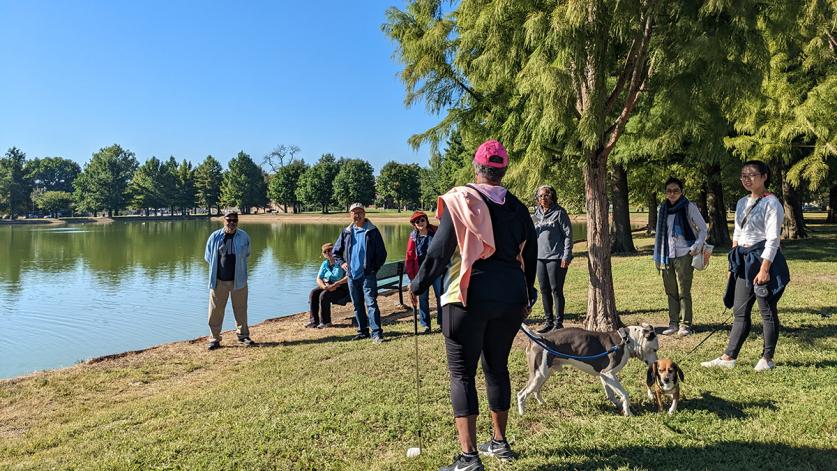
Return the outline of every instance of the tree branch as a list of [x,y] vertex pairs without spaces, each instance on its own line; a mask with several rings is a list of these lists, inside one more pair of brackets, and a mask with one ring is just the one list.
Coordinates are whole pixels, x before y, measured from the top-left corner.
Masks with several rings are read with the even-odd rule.
[[629,76],[635,67],[636,56],[639,52],[639,46],[641,42],[641,37],[638,37],[633,40],[626,58],[625,64],[614,87],[607,100],[605,108],[605,117],[612,111],[616,99],[620,96]]
[[645,23],[640,48],[632,74],[627,96],[624,107],[615,121],[608,131],[608,136],[605,144],[601,151],[602,156],[606,158],[613,149],[621,134],[632,112],[637,100],[640,89],[645,88],[645,84],[647,80],[653,73],[653,63],[648,63],[647,58],[648,50],[653,29],[653,17],[649,14],[645,19]]

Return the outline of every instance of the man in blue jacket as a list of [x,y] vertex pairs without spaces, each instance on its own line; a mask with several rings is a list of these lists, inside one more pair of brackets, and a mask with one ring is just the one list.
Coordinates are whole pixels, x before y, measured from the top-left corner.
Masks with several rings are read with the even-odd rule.
[[386,261],[387,253],[381,234],[377,227],[366,218],[364,206],[358,202],[349,206],[352,223],[342,231],[332,250],[336,262],[341,265],[348,275],[348,286],[358,326],[358,333],[353,340],[370,338],[370,328],[372,341],[380,344],[383,340],[380,313],[377,302],[377,272]]
[[224,215],[224,227],[213,232],[208,238],[205,251],[205,259],[209,266],[209,323],[211,338],[207,346],[208,351],[220,348],[221,330],[227,301],[231,296],[234,315],[236,322],[238,341],[243,346],[254,346],[255,342],[249,336],[249,329],[247,321],[247,301],[248,297],[247,278],[247,259],[250,254],[250,238],[246,232],[238,228],[238,212],[230,211]]

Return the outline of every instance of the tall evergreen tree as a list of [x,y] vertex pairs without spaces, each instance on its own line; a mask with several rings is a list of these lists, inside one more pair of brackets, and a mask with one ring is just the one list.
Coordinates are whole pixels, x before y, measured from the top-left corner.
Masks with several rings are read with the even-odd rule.
[[31,206],[30,196],[31,187],[31,183],[27,176],[25,171],[26,161],[26,154],[16,147],[12,147],[7,151],[5,155],[0,161],[0,207],[8,211],[10,218],[14,219],[18,215],[26,212]]
[[176,179],[176,195],[175,206],[180,209],[183,216],[187,215],[188,211],[196,206],[195,173],[190,162],[184,159],[177,168]]
[[221,184],[223,179],[223,170],[221,164],[210,155],[195,169],[195,188],[197,203],[202,207],[206,207],[208,216],[212,216],[212,207],[217,207],[220,199]]
[[397,54],[404,64],[402,76],[407,88],[406,104],[425,101],[431,111],[447,113],[438,125],[410,139],[414,146],[426,141],[438,143],[455,128],[462,134],[465,147],[473,149],[489,136],[506,143],[513,157],[510,177],[561,163],[581,169],[585,185],[589,280],[586,329],[611,330],[622,324],[616,310],[612,277],[607,189],[608,160],[643,94],[653,87],[658,93],[691,88],[689,75],[677,73],[678,69],[690,72],[697,61],[722,73],[748,60],[744,46],[753,34],[761,7],[755,2],[621,2],[617,0],[522,0],[462,1],[449,13],[443,13],[441,0],[413,0],[404,11],[391,7],[383,30],[398,43]]
[[249,155],[241,151],[236,157],[230,160],[228,171],[224,173],[221,189],[221,200],[224,205],[238,207],[242,213],[249,214],[251,208],[264,206],[266,202],[266,186],[262,170],[252,159]]
[[74,181],[76,202],[80,202],[82,207],[94,212],[105,210],[110,217],[125,207],[130,198],[129,187],[132,177],[138,166],[134,153],[115,144],[114,145],[100,149],[84,167],[82,174]]
[[167,200],[159,183],[163,178],[164,169],[163,164],[160,160],[155,157],[151,157],[142,164],[136,171],[133,176],[130,187],[131,193],[131,207],[137,209],[143,210],[148,217],[150,209],[159,209],[167,206]]

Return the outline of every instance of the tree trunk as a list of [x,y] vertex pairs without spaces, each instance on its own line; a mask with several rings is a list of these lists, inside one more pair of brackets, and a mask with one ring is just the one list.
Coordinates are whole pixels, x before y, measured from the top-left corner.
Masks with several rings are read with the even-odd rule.
[[610,255],[610,240],[608,216],[608,201],[606,188],[607,174],[606,158],[601,157],[594,150],[588,157],[584,168],[587,220],[588,271],[589,279],[587,315],[582,326],[586,329],[603,332],[614,330],[622,325],[616,310],[612,276],[612,269]]
[[620,164],[614,164],[611,174],[611,185],[613,196],[613,225],[611,253],[635,253],[636,251],[632,238],[630,220],[630,214],[627,173],[624,167]]
[[707,186],[707,217],[709,225],[708,235],[708,239],[712,244],[722,246],[731,246],[731,241],[727,219],[727,212],[726,205],[724,201],[723,188],[721,182],[721,169],[720,164],[715,164],[709,167]]
[[659,204],[656,191],[652,191],[647,194],[646,200],[646,204],[648,208],[648,215],[647,220],[646,235],[650,235],[656,231],[657,222],[658,214],[658,204]]
[[776,173],[780,183],[783,199],[785,217],[782,228],[782,239],[802,239],[808,237],[807,231],[797,190],[791,186],[784,177],[784,167],[779,166]]
[[837,223],[837,181],[831,183],[829,191],[828,211],[827,216],[826,223]]
[[702,217],[706,220],[708,219],[708,204],[707,200],[708,196],[707,184],[702,185],[697,199],[696,204]]

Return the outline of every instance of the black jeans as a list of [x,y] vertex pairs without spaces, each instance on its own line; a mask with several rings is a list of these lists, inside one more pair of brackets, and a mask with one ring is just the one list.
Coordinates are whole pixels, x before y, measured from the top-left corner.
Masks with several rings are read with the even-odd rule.
[[[562,326],[564,318],[565,300],[563,290],[567,268],[561,268],[561,260],[543,260],[539,259],[537,262],[537,273],[544,310],[547,323],[553,323]],[[553,313],[553,303],[557,305],[557,317]]]
[[326,324],[331,323],[331,307],[332,303],[340,303],[345,304],[349,295],[348,289],[345,284],[332,291],[328,291],[323,289],[318,286],[311,291],[309,297],[309,322],[317,324],[321,323]]
[[486,305],[470,305],[466,308],[458,304],[450,304],[443,307],[442,328],[445,341],[451,388],[450,394],[455,417],[463,417],[478,414],[478,402],[475,379],[477,364],[480,357],[485,376],[489,405],[492,411],[507,411],[510,406],[511,390],[508,367],[508,359],[513,340],[518,331],[526,313],[525,306],[496,304]]
[[780,326],[777,309],[777,301],[769,302],[765,299],[754,295],[752,286],[748,287],[745,279],[738,278],[735,285],[734,306],[734,317],[727,348],[725,352],[731,358],[736,359],[744,342],[749,334],[752,326],[751,315],[754,304],[758,302],[763,325],[764,346],[762,356],[767,359],[772,359],[774,355]]

